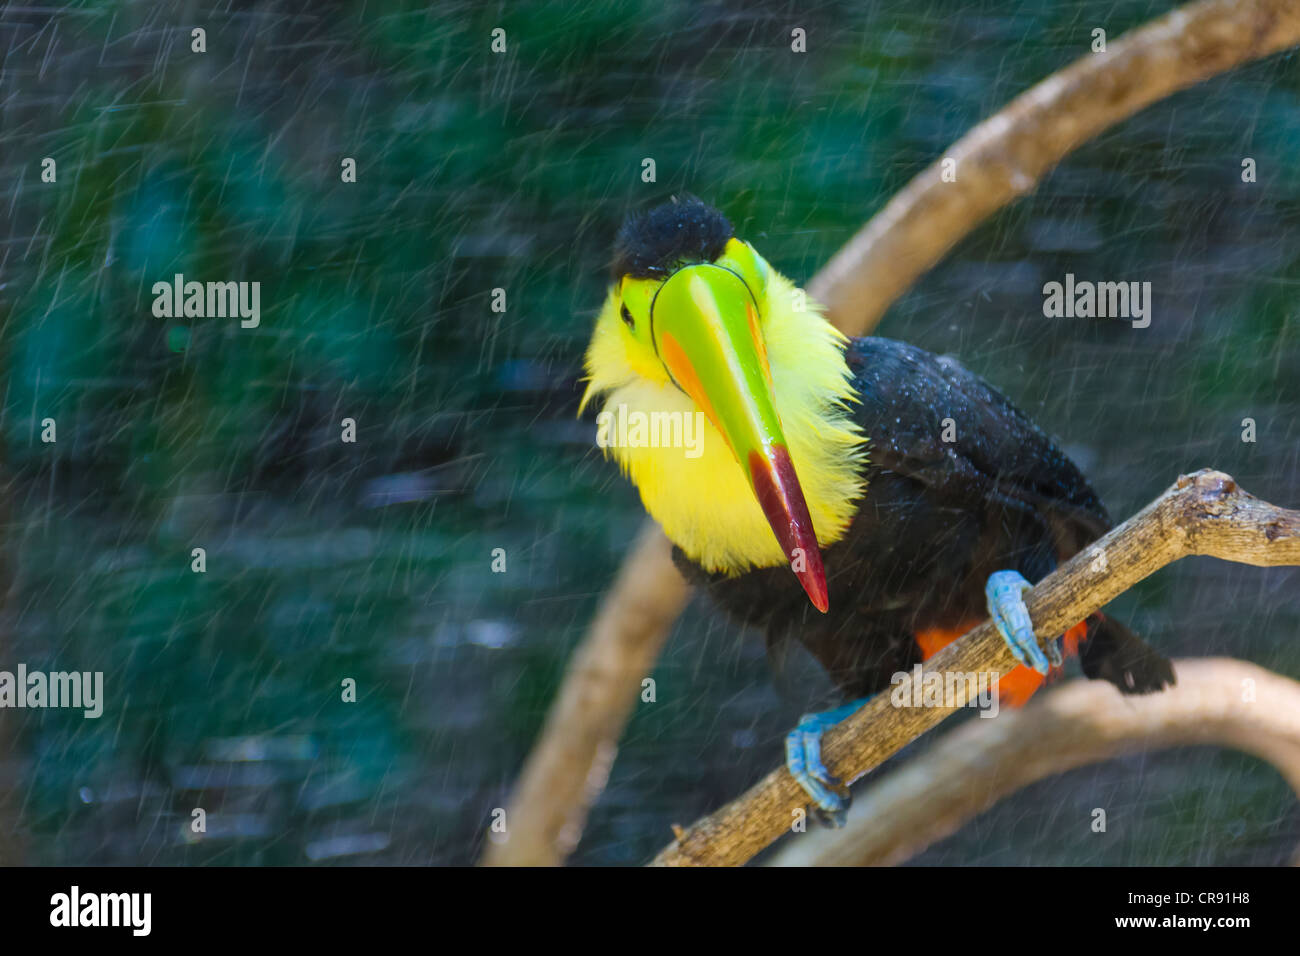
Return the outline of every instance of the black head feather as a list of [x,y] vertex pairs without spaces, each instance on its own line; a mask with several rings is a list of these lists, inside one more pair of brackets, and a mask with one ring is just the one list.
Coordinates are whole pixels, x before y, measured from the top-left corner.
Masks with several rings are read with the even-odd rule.
[[727,242],[735,234],[732,225],[720,211],[693,197],[675,198],[645,213],[631,217],[624,223],[617,236],[613,269],[615,279],[625,275],[637,278],[650,278],[667,276],[683,261],[714,261],[721,255]]

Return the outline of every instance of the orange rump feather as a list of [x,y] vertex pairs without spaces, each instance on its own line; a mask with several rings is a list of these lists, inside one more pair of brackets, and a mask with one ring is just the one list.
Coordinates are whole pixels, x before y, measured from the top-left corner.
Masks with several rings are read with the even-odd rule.
[[[1002,677],[998,684],[999,702],[1015,709],[1023,706],[1046,681],[1060,678],[1061,668],[1053,668],[1046,677],[1029,667],[1020,665]],[[964,625],[953,628],[928,628],[916,632],[915,640],[923,655],[923,660],[928,660],[949,644],[959,638],[982,621],[977,619]],[[1065,632],[1063,644],[1064,656],[1069,657],[1077,654],[1078,646],[1087,636],[1087,623],[1083,620]]]

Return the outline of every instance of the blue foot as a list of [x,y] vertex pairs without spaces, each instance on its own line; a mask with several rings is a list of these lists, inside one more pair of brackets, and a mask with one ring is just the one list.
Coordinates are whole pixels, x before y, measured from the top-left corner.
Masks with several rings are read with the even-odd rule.
[[985,589],[988,609],[993,622],[1017,660],[1043,674],[1047,674],[1051,666],[1059,666],[1063,663],[1060,651],[1055,641],[1049,642],[1047,654],[1042,650],[1035,636],[1034,629],[1023,600],[1023,592],[1033,587],[1018,571],[1005,570],[990,574]]
[[841,722],[861,707],[869,698],[863,698],[832,710],[804,715],[797,726],[786,737],[786,765],[791,775],[808,794],[822,819],[833,827],[843,826],[850,801],[850,793],[839,779],[830,774],[822,761],[820,752],[822,736],[825,730]]

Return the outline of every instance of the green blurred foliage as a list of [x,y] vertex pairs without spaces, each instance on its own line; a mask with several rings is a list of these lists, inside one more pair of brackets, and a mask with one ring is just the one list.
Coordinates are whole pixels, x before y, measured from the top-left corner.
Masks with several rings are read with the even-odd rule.
[[[1086,53],[1094,25],[1114,36],[1170,8],[1160,2],[830,2],[807,6],[671,2],[371,3],[276,3],[226,11],[143,4],[90,3],[63,14],[10,10],[0,20],[12,88],[0,110],[8,230],[0,270],[9,564],[6,663],[105,671],[107,716],[94,722],[59,711],[2,715],[16,795],[0,803],[34,863],[468,862],[506,794],[575,644],[640,517],[636,496],[592,449],[589,423],[574,422],[582,351],[601,297],[612,236],[625,213],[684,190],[718,204],[779,268],[802,281],[944,147],[1038,79]],[[1176,95],[1079,150],[1036,193],[981,227],[894,309],[881,331],[962,356],[1066,440],[1121,516],[1184,470],[1215,463],[1267,498],[1295,503],[1300,351],[1293,300],[1300,260],[1286,241],[1300,221],[1300,181],[1290,174],[1300,139],[1300,83],[1288,55]],[[778,759],[780,732],[802,707],[772,691],[759,642],[695,608],[656,674],[662,703],[639,711],[578,860],[634,863],[655,850],[667,827],[726,800]],[[1012,801],[1014,827],[956,838],[935,860],[1201,863],[1215,822],[1237,812],[1207,773],[1249,778],[1258,859],[1284,859],[1300,825],[1275,818],[1286,790],[1257,765],[1182,755],[1152,763],[1170,799],[1126,797],[1142,826],[1099,849]],[[1163,576],[1121,602],[1128,614],[1181,653],[1236,653],[1297,674],[1295,575],[1198,566]],[[1154,282],[1159,314],[1143,338],[1118,324],[1043,321],[1039,288],[1063,274]],[[262,323],[154,317],[151,287],[180,271],[187,279],[261,281]],[[1132,768],[1072,781],[1111,794]],[[211,832],[201,841],[186,832],[193,807],[208,809]],[[1259,417],[1260,444],[1238,441],[1242,416]],[[1258,184],[1238,180],[1244,155],[1259,161]],[[190,53],[191,26],[207,29],[207,53]],[[791,27],[807,30],[809,53],[790,52]],[[58,160],[58,183],[39,180],[44,156]],[[58,443],[39,441],[43,418],[57,419]],[[355,446],[339,441],[344,417],[359,423]],[[496,547],[510,556],[507,575],[488,570]],[[193,547],[207,549],[207,573],[190,572]],[[356,158],[358,182],[341,182],[342,158]],[[340,681],[358,684],[357,703],[340,702]],[[643,158],[656,159],[658,182],[640,180]],[[507,290],[506,313],[489,310],[494,288]],[[488,48],[495,27],[506,30],[507,53]]]

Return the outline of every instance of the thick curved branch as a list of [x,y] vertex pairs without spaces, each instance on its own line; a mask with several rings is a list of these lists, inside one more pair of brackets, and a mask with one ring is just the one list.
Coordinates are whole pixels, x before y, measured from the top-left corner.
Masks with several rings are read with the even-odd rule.
[[[1278,508],[1241,491],[1231,477],[1216,471],[1205,470],[1183,477],[1150,505],[1067,562],[1024,594],[1038,638],[1054,638],[1160,568],[1187,555],[1206,555],[1257,566],[1300,565],[1300,512]],[[772,772],[734,802],[693,825],[654,859],[657,865],[741,865],[788,830],[808,798],[783,767]],[[967,703],[967,684],[954,681],[955,694],[940,707],[893,707],[890,694],[879,694],[825,736],[822,756],[832,773],[852,783]],[[983,673],[992,680],[1009,672],[1018,663],[991,623],[986,621],[927,661],[922,676],[906,675],[898,691],[905,698],[911,697],[911,683],[929,673]]]
[[786,866],[891,865],[903,862],[951,833],[1010,794],[1040,779],[1134,751],[1196,745],[1233,747],[1272,763],[1300,795],[1300,683],[1244,661],[1229,659],[1190,659],[1176,661],[1177,685],[1157,694],[1122,699],[1114,688],[1101,681],[1076,680],[1041,696],[1021,711],[1005,711],[995,720],[971,720],[855,798],[845,830],[815,829],[788,844],[771,865]]
[[[847,335],[869,334],[890,304],[948,249],[999,208],[1030,189],[1044,173],[1081,142],[1163,96],[1300,41],[1300,5],[1293,0],[1203,0],[1177,10],[1115,42],[1108,54],[1090,54],[1029,90],[957,143],[946,155],[958,160],[957,181],[944,184],[935,166],[923,171],[829,262],[807,285],[811,296],[824,305],[828,318]],[[631,704],[601,693],[591,702],[585,667],[571,667],[509,805],[509,840],[489,846],[483,862],[498,864],[560,864],[574,844],[590,804],[600,793],[593,776],[622,734]],[[608,596],[577,654],[606,661],[615,672],[626,671],[626,661],[645,661],[647,676],[674,620],[690,597],[656,525],[649,521],[637,547],[624,560],[618,582]]]

